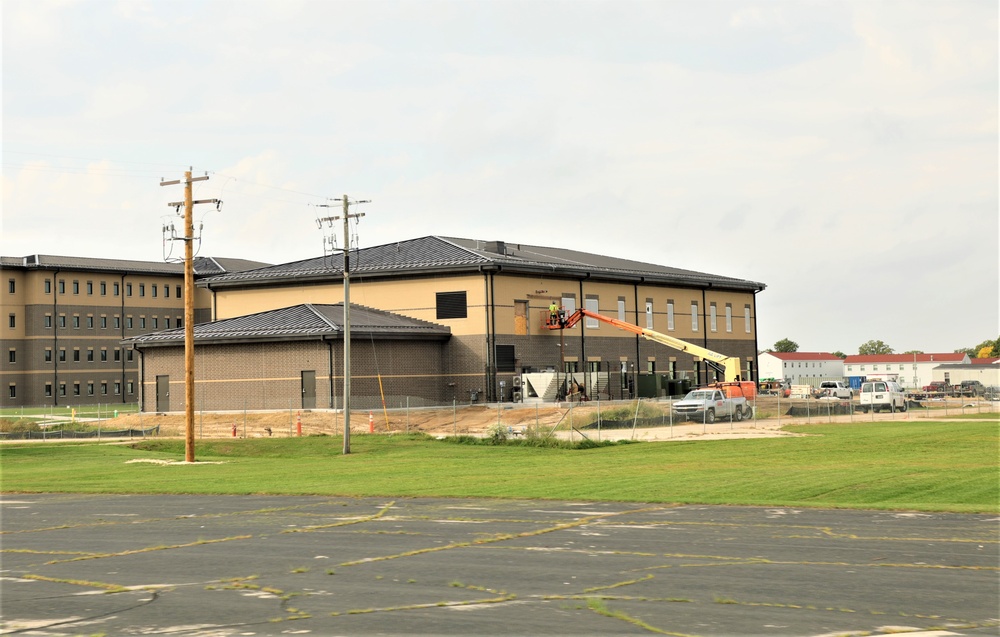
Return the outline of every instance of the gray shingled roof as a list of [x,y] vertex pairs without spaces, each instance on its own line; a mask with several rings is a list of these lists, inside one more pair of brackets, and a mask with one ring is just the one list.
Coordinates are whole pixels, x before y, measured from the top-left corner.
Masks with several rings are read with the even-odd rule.
[[[294,340],[314,338],[343,338],[343,303],[328,305],[304,304],[201,324],[194,325],[194,337],[197,344],[259,341]],[[351,303],[350,319],[352,340],[357,337],[385,339],[399,338],[444,340],[450,337],[450,328],[433,323]],[[131,337],[121,342],[139,347],[175,346],[184,342],[184,328],[179,328]]]
[[[613,281],[643,281],[700,287],[715,287],[744,290],[764,290],[764,284],[757,282],[559,248],[435,236],[430,236],[362,249],[351,252],[350,267],[352,274],[363,277],[374,277],[421,273],[474,272],[485,268],[514,273],[577,277]],[[269,285],[285,281],[338,280],[343,269],[343,255],[337,254],[240,272],[229,273],[202,279],[198,285],[215,288]]]
[[[14,269],[54,270],[59,269],[98,272],[126,272],[148,274],[183,275],[183,263],[176,262],[146,261],[36,254],[23,257],[0,257],[0,267]],[[196,257],[194,261],[195,275],[201,277],[235,272],[269,266],[270,264],[242,259],[215,257]]]

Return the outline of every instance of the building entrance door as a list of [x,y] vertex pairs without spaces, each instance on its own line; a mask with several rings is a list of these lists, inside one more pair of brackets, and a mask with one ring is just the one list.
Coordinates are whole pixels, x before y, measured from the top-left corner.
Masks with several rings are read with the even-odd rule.
[[156,411],[160,413],[169,412],[169,375],[158,375],[156,378]]
[[302,409],[314,409],[316,405],[316,383],[314,370],[303,370],[301,373],[301,382],[302,404]]

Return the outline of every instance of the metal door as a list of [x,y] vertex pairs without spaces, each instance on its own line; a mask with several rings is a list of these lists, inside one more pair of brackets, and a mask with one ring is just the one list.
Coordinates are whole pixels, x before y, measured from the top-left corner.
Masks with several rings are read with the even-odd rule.
[[302,409],[314,409],[316,405],[316,382],[314,370],[303,370],[301,373],[301,383],[302,405]]
[[169,375],[158,375],[156,378],[156,411],[160,413],[167,412],[169,411]]

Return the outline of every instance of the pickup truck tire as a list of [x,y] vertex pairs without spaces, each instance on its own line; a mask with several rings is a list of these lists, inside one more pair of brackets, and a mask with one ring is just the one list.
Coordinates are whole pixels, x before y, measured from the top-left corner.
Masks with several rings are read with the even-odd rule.
[[743,419],[743,412],[741,408],[737,405],[732,416],[732,420],[736,422],[741,422]]
[[716,419],[716,415],[714,409],[709,409],[706,413],[705,418],[705,422],[709,424],[713,424]]
[[743,416],[745,420],[751,420],[753,417],[753,407],[749,405],[747,405],[744,412],[744,416]]
[[899,409],[900,412],[906,412],[908,407],[906,402],[904,398],[904,401]]

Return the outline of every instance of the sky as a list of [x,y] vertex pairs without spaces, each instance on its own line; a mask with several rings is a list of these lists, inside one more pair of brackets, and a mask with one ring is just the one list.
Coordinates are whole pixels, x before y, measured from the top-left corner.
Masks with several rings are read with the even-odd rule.
[[897,351],[949,352],[1000,336],[998,184],[998,2],[991,1],[626,0],[602,1],[500,0],[313,1],[309,0],[4,0],[2,4],[2,216],[0,255],[56,254],[148,260],[177,259],[182,243],[163,240],[165,225],[183,226],[168,203],[183,200],[183,187],[159,185],[194,170],[196,199],[222,199],[222,206],[196,206],[201,254],[282,263],[322,255],[324,235],[314,219],[339,213],[338,196],[365,201],[355,232],[361,248],[430,235],[563,247],[761,282],[768,287],[757,296],[759,348],[788,337],[806,351],[854,353],[867,340],[880,339]]

